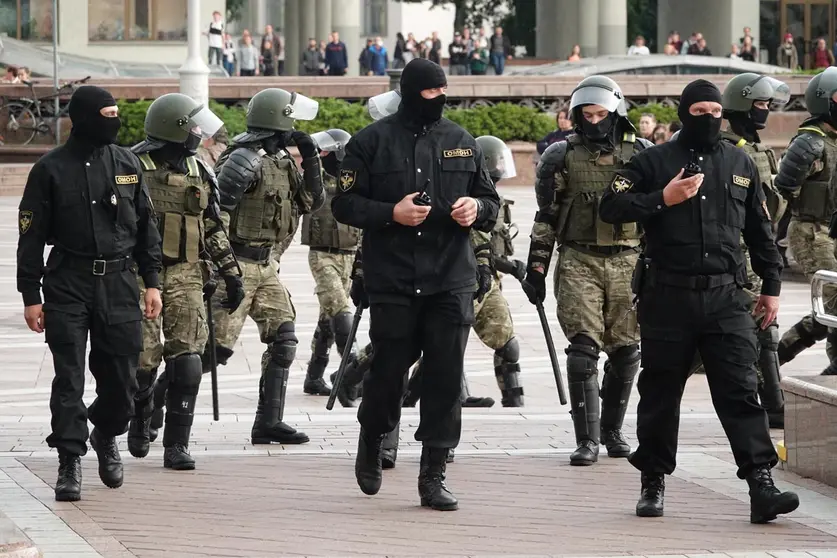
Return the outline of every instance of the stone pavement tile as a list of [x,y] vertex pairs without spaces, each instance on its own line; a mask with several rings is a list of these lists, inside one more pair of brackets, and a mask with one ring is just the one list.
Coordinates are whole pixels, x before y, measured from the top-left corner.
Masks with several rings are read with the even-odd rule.
[[[234,555],[260,556],[277,552],[290,555],[421,555],[470,556],[513,552],[528,555],[555,554],[558,546],[562,555],[598,555],[629,554],[642,555],[735,552],[751,552],[758,549],[837,548],[837,538],[785,518],[766,526],[749,525],[747,504],[675,477],[670,480],[665,518],[650,521],[637,518],[632,512],[638,493],[638,474],[623,460],[607,459],[588,469],[571,468],[563,459],[528,457],[459,458],[448,469],[448,484],[461,501],[461,511],[443,514],[419,508],[415,485],[419,460],[413,456],[400,459],[396,469],[386,472],[382,492],[374,498],[362,495],[354,482],[352,458],[286,455],[281,457],[203,458],[196,472],[175,473],[143,460],[126,460],[126,484],[119,490],[108,490],[91,479],[85,485],[84,500],[74,505],[130,551],[140,556],[191,555],[227,556]],[[52,478],[52,463],[31,457],[24,462],[36,474]],[[595,523],[596,537],[577,536]],[[74,519],[67,515],[67,524],[74,528]]]

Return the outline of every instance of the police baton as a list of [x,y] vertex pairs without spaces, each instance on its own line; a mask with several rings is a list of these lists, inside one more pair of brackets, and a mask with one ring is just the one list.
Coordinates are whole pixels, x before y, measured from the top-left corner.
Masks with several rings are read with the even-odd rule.
[[350,348],[353,346],[363,311],[363,306],[359,305],[356,309],[347,341],[342,355],[340,364],[333,382],[330,395],[326,407],[327,410],[332,410],[341,384],[344,376],[351,352]]
[[211,301],[212,296],[217,288],[217,283],[211,280],[204,285],[203,294],[206,307],[208,334],[208,354],[210,370],[212,394],[213,418],[214,421],[219,421],[219,401],[217,371],[216,341],[214,323]]
[[543,304],[539,299],[536,304],[536,307],[544,334],[555,380],[561,405],[567,405],[567,399],[560,368],[554,347],[554,343],[547,319]]

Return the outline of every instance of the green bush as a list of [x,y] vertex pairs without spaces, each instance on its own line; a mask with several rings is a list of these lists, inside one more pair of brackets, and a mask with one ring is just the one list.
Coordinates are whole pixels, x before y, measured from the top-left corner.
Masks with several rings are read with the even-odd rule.
[[[554,121],[550,116],[535,109],[506,103],[499,103],[492,107],[478,107],[470,109],[450,109],[445,112],[445,116],[462,126],[474,136],[493,135],[505,141],[516,140],[534,142],[539,140],[554,129]],[[297,128],[310,134],[315,132],[333,128],[338,128],[354,134],[372,122],[365,105],[360,103],[348,103],[342,99],[317,99],[320,103],[317,119],[310,121],[297,121]],[[145,139],[144,122],[146,112],[151,102],[147,100],[131,101],[119,100],[118,104],[122,125],[118,140],[120,145],[131,146]],[[246,114],[244,108],[236,106],[229,107],[210,100],[210,107],[224,122],[230,139],[246,130]]]
[[658,123],[665,124],[679,120],[676,108],[667,106],[661,104],[653,103],[629,109],[628,116],[634,126],[638,128],[641,115],[645,113],[649,113],[654,115]]
[[[794,73],[804,75],[816,75],[823,72],[826,68],[815,68],[817,69],[801,70],[803,69],[798,70]],[[777,76],[778,79],[781,79],[781,76]]]

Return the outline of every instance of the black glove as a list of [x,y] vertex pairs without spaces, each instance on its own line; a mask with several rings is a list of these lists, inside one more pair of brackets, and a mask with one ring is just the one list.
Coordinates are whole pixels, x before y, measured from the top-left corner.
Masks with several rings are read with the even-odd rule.
[[491,287],[493,277],[492,276],[492,272],[490,267],[486,265],[477,265],[477,290],[474,294],[474,299],[481,303]]
[[526,273],[526,264],[520,260],[510,260],[514,268],[511,274],[519,281],[523,281],[525,277]]
[[309,135],[304,132],[298,130],[291,133],[291,138],[298,149],[300,154],[304,159],[317,157],[318,151],[316,144]]
[[534,305],[545,300],[546,292],[545,277],[543,274],[530,270],[527,273],[525,278],[522,283],[523,290],[530,302]]
[[236,310],[241,304],[245,296],[243,285],[241,278],[237,276],[224,276],[223,278],[225,283],[226,299],[221,302],[221,306],[229,311],[230,314],[236,311]]
[[217,289],[217,284],[214,280],[210,280],[204,284],[203,289],[203,298],[205,302],[208,302],[212,297]]
[[356,307],[361,308],[369,308],[369,302],[365,287],[364,281],[362,276],[356,276],[352,281],[350,292],[351,299]]

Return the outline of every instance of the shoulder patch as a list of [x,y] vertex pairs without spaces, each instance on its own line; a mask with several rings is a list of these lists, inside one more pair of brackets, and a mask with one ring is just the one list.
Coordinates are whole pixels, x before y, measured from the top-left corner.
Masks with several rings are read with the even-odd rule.
[[130,175],[116,175],[115,180],[116,184],[123,185],[134,184],[138,184],[139,180],[137,173]]
[[355,185],[357,171],[351,170],[341,170],[340,175],[340,179],[339,184],[341,191],[345,192],[351,189]]
[[19,234],[22,235],[26,234],[31,227],[33,219],[33,212],[28,210],[20,210],[19,213]]
[[473,157],[473,149],[469,148],[455,148],[457,149],[445,150],[444,149],[443,154],[444,158],[456,158]]
[[733,178],[733,183],[737,185],[745,188],[750,186],[750,179],[736,175],[733,175],[732,180]]
[[629,179],[618,174],[616,174],[612,180],[611,185],[611,189],[616,193],[623,193],[629,191],[635,184]]

